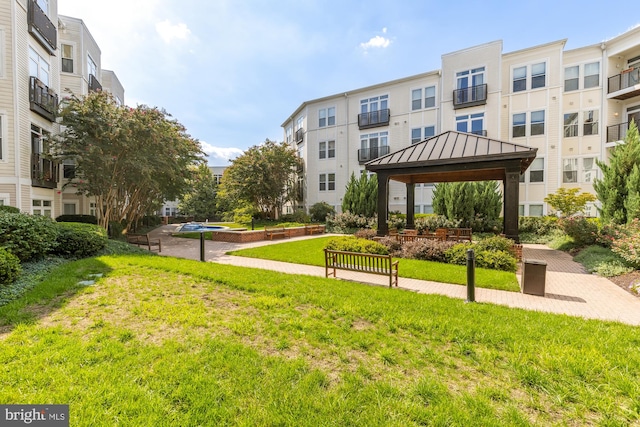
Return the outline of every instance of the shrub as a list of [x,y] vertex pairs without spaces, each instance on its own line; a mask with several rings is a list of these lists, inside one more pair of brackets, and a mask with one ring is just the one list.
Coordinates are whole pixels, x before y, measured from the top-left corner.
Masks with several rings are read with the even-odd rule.
[[515,243],[514,241],[505,237],[499,236],[493,236],[480,240],[476,245],[476,250],[483,251],[500,251],[511,252],[512,248]]
[[462,265],[466,265],[467,259],[467,249],[474,249],[475,263],[475,267],[515,272],[517,268],[517,262],[515,258],[509,251],[478,248],[478,244],[470,243],[459,243],[445,251],[445,257],[448,263]]
[[396,256],[402,256],[401,252],[403,247],[402,242],[396,238],[391,236],[386,236],[379,240],[379,243],[387,247],[390,253]]
[[640,220],[636,218],[630,223],[619,228],[612,243],[611,250],[618,255],[635,268],[640,268]]
[[467,249],[475,249],[475,244],[466,242],[468,243],[459,243],[455,244],[450,248],[445,251],[445,259],[447,263],[455,264],[460,265],[466,265],[467,253]]
[[20,213],[20,209],[19,209],[16,207],[11,206],[7,205],[0,205],[0,212],[15,213]]
[[377,232],[375,230],[369,229],[363,229],[356,231],[354,234],[355,237],[365,239],[372,240],[377,236]]
[[586,246],[594,244],[596,242],[596,238],[598,234],[598,222],[597,218],[586,218],[582,216],[572,216],[574,217],[563,218],[559,220],[559,225],[564,232],[574,240],[575,245],[580,246]]
[[545,216],[541,217],[519,217],[519,233],[531,233],[541,235],[547,235],[559,229],[558,224],[558,218],[554,216]]
[[426,260],[440,262],[446,262],[445,252],[457,243],[450,241],[428,240],[415,240],[417,241],[407,242],[402,246],[401,257],[405,258],[421,260]]
[[116,221],[110,221],[108,225],[108,234],[109,238],[114,239],[124,239],[123,235],[124,227],[120,222]]
[[325,222],[327,218],[330,214],[331,216],[335,215],[335,211],[334,207],[323,201],[316,203],[309,208],[309,213],[313,221],[320,222]]
[[406,226],[406,215],[402,214],[392,214],[394,215],[390,215],[388,222],[387,220],[388,228],[391,229],[404,229]]
[[375,217],[370,218],[360,215],[355,215],[349,212],[344,212],[335,215],[334,217],[328,217],[326,221],[327,229],[328,232],[343,233],[347,233],[354,232],[358,229],[369,228],[374,229],[376,226],[377,218]]
[[302,224],[309,223],[311,220],[310,216],[305,213],[303,209],[299,209],[294,212],[295,213],[282,215],[279,219],[284,222],[298,223]]
[[353,236],[341,236],[329,240],[325,246],[326,250],[327,249],[352,252],[378,254],[387,255],[389,251],[386,246],[374,241],[365,239],[360,239]]
[[97,218],[93,215],[62,215],[56,218],[56,222],[60,223],[61,222],[87,223],[88,224],[98,224]]
[[67,257],[85,258],[94,255],[101,250],[105,248],[108,239],[105,231],[100,227],[92,224],[63,222],[57,224],[58,232],[57,241],[58,245],[54,253]]
[[41,258],[54,249],[56,245],[57,230],[52,219],[42,216],[17,213],[0,212],[0,246],[4,247],[20,259],[21,262]]
[[16,256],[4,248],[0,247],[0,285],[7,285],[13,283],[18,276],[21,272],[21,268],[20,261],[17,256]]
[[459,226],[459,221],[451,221],[442,215],[428,215],[428,216],[416,218],[414,222],[414,226],[416,230],[420,233],[424,233],[424,231],[429,231],[433,232],[438,228],[455,228]]

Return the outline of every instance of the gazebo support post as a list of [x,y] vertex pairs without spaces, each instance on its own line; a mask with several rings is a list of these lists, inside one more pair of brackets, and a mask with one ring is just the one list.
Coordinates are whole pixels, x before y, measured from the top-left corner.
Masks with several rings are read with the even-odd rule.
[[389,174],[377,172],[378,186],[378,197],[377,204],[378,224],[377,235],[384,238],[388,233],[388,223],[387,225],[388,212],[389,179]]
[[519,243],[518,221],[519,211],[518,213],[519,193],[519,182],[520,170],[505,170],[505,179],[503,180],[504,188],[504,196],[503,204],[504,208],[503,227],[503,231],[506,237],[513,240],[517,243]]
[[406,186],[406,229],[414,229],[415,227],[414,223],[415,195],[415,184],[411,183],[407,183]]

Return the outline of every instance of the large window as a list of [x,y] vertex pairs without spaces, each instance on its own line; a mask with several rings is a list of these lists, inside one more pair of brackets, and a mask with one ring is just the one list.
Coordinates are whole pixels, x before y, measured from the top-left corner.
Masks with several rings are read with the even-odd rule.
[[564,116],[564,138],[570,137],[574,137],[578,136],[578,113],[565,113]]
[[531,88],[533,89],[538,88],[545,87],[546,83],[546,63],[542,62],[544,63],[533,64],[531,68],[532,70]]
[[30,76],[34,76],[47,86],[49,86],[50,64],[43,58],[33,49],[29,47],[29,70]]
[[[564,88],[565,92],[573,91],[581,89],[586,89],[600,86],[600,62],[593,62],[580,65],[576,65],[565,68],[565,73]],[[580,75],[583,75],[582,84],[582,88],[581,86]]]
[[593,181],[598,175],[598,170],[595,162],[596,158],[594,157],[583,157],[581,158],[567,158],[563,159],[563,183],[593,183]]
[[49,0],[37,0],[36,2],[45,14],[49,15]]
[[335,173],[321,173],[323,174],[319,174],[319,191],[334,191],[335,189]]
[[379,96],[373,97],[361,100],[360,105],[361,103],[361,113],[365,113],[382,110],[388,109],[388,95],[383,95]]
[[538,135],[543,135],[545,132],[545,111],[532,111],[531,114],[531,123],[530,134],[531,136]]
[[[530,113],[530,125],[529,136],[543,135],[545,131],[545,114],[544,109],[540,111],[534,111]],[[513,120],[512,125],[512,138],[528,136],[526,134],[527,113],[517,113],[512,116]]]
[[477,113],[466,115],[456,116],[456,130],[460,132],[466,132],[481,135],[483,134],[483,130],[484,113]]
[[[587,110],[582,112],[568,113],[564,113],[564,138],[581,136],[598,135],[599,111],[597,110]],[[582,117],[582,125],[580,128],[579,123],[580,117]],[[582,129],[582,134],[580,134],[580,129]]]
[[52,216],[52,200],[38,200],[34,199],[32,202],[32,215],[40,215],[48,217]]
[[286,134],[286,141],[287,143],[291,143],[292,141],[293,134],[291,125],[288,125],[285,132]]
[[415,128],[411,130],[411,144],[414,144],[423,140],[431,137],[435,135],[435,126],[428,126],[423,128]]
[[526,136],[526,113],[519,113],[513,115],[512,136],[513,138]]
[[93,76],[97,78],[97,66],[95,62],[88,53],[87,56],[87,64],[88,74]]
[[540,183],[544,182],[544,158],[536,158],[524,174],[520,175],[520,183]]
[[527,68],[526,66],[518,67],[513,69],[513,92],[517,92],[526,90]]
[[600,75],[599,66],[599,62],[594,62],[596,63],[591,63],[585,64],[584,69],[584,87],[585,89],[593,87],[599,87],[599,79]]
[[73,66],[73,45],[63,44],[61,46],[62,68],[62,72],[74,73]]
[[578,173],[578,158],[571,158],[569,159],[563,159],[563,183],[577,183]]
[[334,126],[335,124],[335,107],[331,107],[318,110],[319,120],[318,127]]
[[565,71],[564,90],[565,92],[577,90],[579,89],[579,66],[565,67]]
[[[424,92],[422,88],[413,90],[411,94],[412,102],[411,109],[415,111],[423,108],[423,100],[424,102],[424,108],[431,108],[435,106],[435,86],[431,86],[424,88]],[[423,99],[423,92],[425,97]]]
[[[526,66],[521,66],[513,69],[513,84],[512,88],[513,92],[518,92],[527,90],[527,86],[531,89],[545,87],[546,83],[546,63],[542,62]],[[529,86],[527,76],[531,74],[531,80]]]
[[319,159],[334,158],[335,158],[335,141],[331,140],[332,141],[323,141],[319,142]]

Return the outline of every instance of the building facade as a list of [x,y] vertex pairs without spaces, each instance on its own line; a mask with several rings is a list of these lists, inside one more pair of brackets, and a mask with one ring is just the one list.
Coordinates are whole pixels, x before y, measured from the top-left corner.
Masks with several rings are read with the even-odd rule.
[[[9,0],[0,2],[0,204],[18,207],[23,212],[55,217],[65,213],[90,213],[90,202],[80,204],[79,199],[73,193],[62,190],[64,174],[69,173],[72,168],[61,165],[51,159],[46,136],[60,132],[56,117],[59,104],[68,93],[68,89],[81,96],[99,87],[99,79],[102,71],[100,67],[100,50],[81,20],[57,15],[57,0]],[[108,72],[110,86],[105,88],[124,101],[124,90],[113,72]]]
[[[441,69],[304,102],[282,124],[285,141],[296,148],[304,163],[298,172],[298,197],[296,208],[306,209],[318,202],[327,202],[339,211],[349,177],[362,172],[367,161],[449,130],[465,132],[537,148],[538,156],[520,179],[519,215],[538,216],[551,212],[543,199],[561,187],[574,188],[593,193],[593,180],[600,175],[595,159],[606,161],[609,149],[624,139],[630,120],[640,120],[640,28],[636,28],[606,42],[565,51],[566,39],[503,54],[501,40],[441,55]],[[416,184],[414,200],[416,213],[432,213],[433,184]],[[405,212],[407,196],[405,185],[391,181],[389,192],[389,211]],[[596,205],[589,205],[586,214],[597,215]]]

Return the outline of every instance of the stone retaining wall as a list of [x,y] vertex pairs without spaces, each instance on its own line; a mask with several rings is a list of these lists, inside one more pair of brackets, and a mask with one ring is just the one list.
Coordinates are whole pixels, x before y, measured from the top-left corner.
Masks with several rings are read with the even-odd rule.
[[[245,231],[247,230],[239,231],[234,231],[234,229],[229,229],[225,230],[212,231],[212,241],[218,241],[236,243],[247,243],[265,240],[265,234],[264,230]],[[305,227],[292,227],[286,229],[290,232],[290,237],[298,237],[308,235],[308,233]],[[320,224],[321,233],[325,233],[325,226]]]

